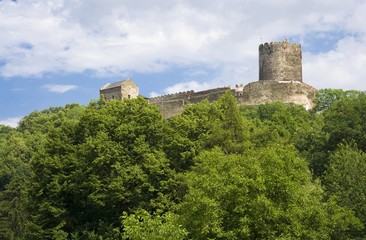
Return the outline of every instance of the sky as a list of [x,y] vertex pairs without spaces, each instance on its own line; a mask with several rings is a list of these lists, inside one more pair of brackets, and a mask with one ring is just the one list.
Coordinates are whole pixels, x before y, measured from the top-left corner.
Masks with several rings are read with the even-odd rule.
[[41,111],[48,108],[74,103],[86,105],[91,101],[99,98],[99,89],[107,83],[132,78],[140,88],[140,94],[149,97],[189,90],[197,91],[211,88],[244,84],[258,80],[258,47],[261,43],[288,40],[302,45],[303,57],[303,81],[319,89],[328,88],[366,90],[366,1],[360,0],[177,0],[0,0],[0,123],[15,127],[20,119],[34,111]]

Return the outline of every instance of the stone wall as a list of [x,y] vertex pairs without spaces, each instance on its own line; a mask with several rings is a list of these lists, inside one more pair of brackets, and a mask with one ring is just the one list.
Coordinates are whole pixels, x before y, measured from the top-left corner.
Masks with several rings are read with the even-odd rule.
[[121,86],[121,93],[122,99],[126,98],[130,99],[137,98],[139,94],[139,89],[137,85],[131,80],[127,80],[123,82]]
[[311,86],[301,82],[297,81],[271,81],[259,81],[250,83],[245,86],[244,87],[242,92],[236,92],[235,95],[237,99],[239,104],[251,105],[255,105],[268,103],[276,101],[280,101],[287,104],[295,104],[304,106],[306,109],[310,109],[314,107],[314,102],[316,95],[317,90]]
[[301,44],[296,44],[290,43],[286,40],[282,42],[276,42],[261,44],[259,47],[259,80],[270,80],[293,81],[298,81],[302,82],[302,63]]
[[113,99],[122,100],[126,98],[130,99],[135,98],[137,98],[139,94],[139,89],[137,85],[135,84],[133,80],[129,79],[127,80],[126,80],[110,84],[109,83],[104,86],[100,89],[100,93],[101,97],[103,94],[105,101],[109,101]]
[[239,105],[257,105],[279,101],[288,104],[294,104],[303,106],[305,109],[309,109],[313,108],[317,90],[311,86],[298,81],[279,81],[269,80],[267,81],[262,81],[252,82],[242,87],[231,89],[227,87],[220,88],[197,92],[191,91],[157,97],[149,99],[149,103],[157,105],[165,118],[170,118],[183,112],[184,108],[187,104],[194,104],[206,99],[210,102],[218,100],[226,91],[230,91],[234,95],[237,100]]
[[184,108],[187,104],[194,104],[206,99],[211,102],[218,100],[220,96],[222,96],[226,91],[230,91],[230,87],[224,87],[202,91],[197,92],[191,91],[183,92],[156,97],[149,99],[149,103],[152,104],[157,105],[165,118],[170,118],[183,112]]
[[108,101],[115,99],[122,100],[121,89],[121,87],[119,86],[117,87],[106,89],[100,90],[100,95],[103,95],[105,100]]

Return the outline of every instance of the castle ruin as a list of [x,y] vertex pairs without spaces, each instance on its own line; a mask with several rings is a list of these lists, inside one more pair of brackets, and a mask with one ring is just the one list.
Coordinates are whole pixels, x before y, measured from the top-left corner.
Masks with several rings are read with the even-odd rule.
[[[295,104],[304,106],[307,110],[314,107],[314,101],[316,94],[316,89],[313,87],[304,83],[302,77],[302,59],[301,44],[291,43],[286,40],[281,42],[264,43],[259,46],[259,80],[246,85],[242,84],[237,84],[234,90],[229,87],[225,87],[196,92],[190,91],[150,98],[149,103],[157,105],[160,109],[164,117],[169,118],[183,112],[185,105],[199,102],[205,99],[211,102],[215,101],[227,91],[231,91],[240,105],[256,105],[279,101],[288,104]],[[117,96],[121,100],[127,96],[130,98],[138,96],[138,90],[137,86],[133,87],[132,80],[127,80],[104,86],[99,93],[104,96],[106,100],[110,100],[112,96]]]

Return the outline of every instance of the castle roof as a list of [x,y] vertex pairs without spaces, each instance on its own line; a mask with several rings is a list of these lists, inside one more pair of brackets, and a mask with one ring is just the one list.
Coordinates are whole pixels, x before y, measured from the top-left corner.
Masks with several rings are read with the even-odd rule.
[[133,83],[132,79],[128,78],[127,80],[123,80],[116,82],[112,83],[108,83],[101,88],[100,90],[102,90],[114,88],[119,87],[128,81],[132,81]]

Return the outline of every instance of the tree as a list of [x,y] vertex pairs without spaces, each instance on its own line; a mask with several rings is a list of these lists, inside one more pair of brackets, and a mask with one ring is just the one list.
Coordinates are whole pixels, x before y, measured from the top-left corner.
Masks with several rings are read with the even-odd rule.
[[30,146],[31,142],[22,135],[14,130],[6,129],[6,131],[1,131],[0,138],[0,218],[0,238],[8,240],[23,239],[27,230],[28,212],[26,207],[27,205],[27,185],[31,172],[28,163],[29,159],[27,158],[32,154]]
[[324,114],[324,126],[323,131],[329,135],[329,139],[327,143],[327,150],[332,151],[336,149],[339,143],[345,142],[349,143],[354,142],[360,150],[366,151],[366,124],[365,126],[366,118],[366,94],[362,94],[355,98],[346,98],[338,101],[333,104]]
[[49,131],[45,148],[32,158],[31,165],[33,173],[30,195],[32,210],[33,235],[29,235],[30,239],[44,239],[63,238],[73,236],[81,237],[103,235],[113,229],[120,230],[120,223],[119,219],[123,211],[131,213],[140,208],[150,211],[164,211],[170,207],[174,198],[176,183],[174,179],[174,172],[170,166],[170,162],[163,150],[168,123],[160,114],[155,106],[148,104],[146,100],[139,98],[131,100],[92,103],[85,111],[79,121],[61,121],[60,126]]
[[[360,150],[354,145],[340,144],[337,150],[330,155],[329,164],[324,177],[324,183],[327,194],[331,197],[335,198],[338,204],[353,211],[357,217],[361,220],[364,225],[366,225],[366,154]],[[366,231],[357,232],[351,233],[349,237],[357,237],[366,238]]]
[[241,153],[248,147],[249,143],[249,133],[246,121],[242,117],[239,110],[237,102],[232,93],[228,91],[216,102],[214,103],[219,112],[219,113],[215,119],[213,119],[209,129],[206,135],[201,138],[201,144],[204,148],[209,149],[215,147],[220,147],[224,152],[229,153]]
[[124,230],[123,239],[138,240],[175,240],[186,239],[187,231],[177,224],[176,220],[176,216],[169,212],[161,216],[159,215],[151,215],[147,212],[143,210],[139,210],[134,214],[129,215],[126,213],[124,214],[122,224],[123,222]]
[[193,161],[194,157],[202,151],[201,140],[203,138],[207,135],[219,113],[217,106],[205,100],[196,104],[187,105],[181,115],[177,115],[170,119],[169,124],[170,127],[167,132],[167,140],[164,145],[164,150],[170,160],[171,159],[174,169],[179,172],[185,171],[189,170],[194,163]]
[[355,90],[351,90],[345,91],[341,89],[319,89],[317,93],[316,102],[316,106],[314,110],[317,111],[321,111],[329,109],[332,104],[340,100],[347,98],[356,98],[361,95],[362,95],[366,94],[364,92]]
[[[329,214],[329,204],[323,201],[323,194],[319,183],[311,181],[311,176],[305,161],[297,157],[296,151],[287,147],[273,146],[269,147],[247,151],[243,155],[225,154],[220,149],[204,152],[197,159],[198,165],[194,167],[192,172],[187,173],[188,191],[182,203],[178,205],[179,222],[189,231],[189,237],[195,239],[329,239],[333,227],[337,228],[342,226],[343,231],[353,224],[357,225],[355,218],[345,210],[335,210],[345,219],[345,224],[336,224]],[[341,208],[332,206],[336,209]]]

